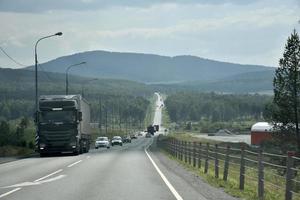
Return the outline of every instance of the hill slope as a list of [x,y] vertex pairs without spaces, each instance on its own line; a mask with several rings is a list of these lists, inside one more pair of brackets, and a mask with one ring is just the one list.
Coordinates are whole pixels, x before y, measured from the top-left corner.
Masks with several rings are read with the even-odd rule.
[[128,53],[122,53],[102,51],[90,51],[61,57],[43,64],[43,68],[47,71],[64,73],[67,67],[75,63],[86,61],[87,64],[75,67],[71,69],[70,73],[82,76],[102,77],[132,80],[146,83],[161,82],[165,83],[191,81],[195,81],[199,80],[206,81],[211,81],[220,80],[232,76],[249,72],[271,71],[275,69],[273,68],[255,65],[243,65],[216,61],[193,56],[181,56],[171,57],[148,54]]
[[248,72],[244,73],[224,78],[219,80],[211,81],[197,81],[187,82],[175,84],[183,88],[200,91],[212,91],[230,93],[258,93],[271,94],[273,91],[273,86],[272,84],[275,70],[266,70],[268,71]]
[[[140,96],[141,95],[145,96],[150,95],[154,92],[148,86],[142,83],[138,83],[133,81],[114,79],[102,79],[91,81],[90,82],[91,78],[75,76],[71,75],[73,76],[69,76],[69,87],[70,93],[77,94],[82,92],[83,89],[85,93],[96,95],[104,94],[127,94]],[[34,71],[27,70],[21,69],[12,69],[0,68],[0,99],[20,98],[25,99],[34,99]],[[39,94],[65,94],[65,74],[39,71]]]

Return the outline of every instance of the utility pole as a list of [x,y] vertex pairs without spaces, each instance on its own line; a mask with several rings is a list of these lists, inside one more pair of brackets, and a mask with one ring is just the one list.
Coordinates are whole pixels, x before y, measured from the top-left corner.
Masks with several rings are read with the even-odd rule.
[[107,107],[105,107],[105,133],[107,137],[108,132],[108,128],[107,119],[108,115],[107,117],[108,114],[107,111]]
[[100,111],[99,116],[99,125],[100,133],[102,136],[102,108],[101,95],[99,98],[99,113]]

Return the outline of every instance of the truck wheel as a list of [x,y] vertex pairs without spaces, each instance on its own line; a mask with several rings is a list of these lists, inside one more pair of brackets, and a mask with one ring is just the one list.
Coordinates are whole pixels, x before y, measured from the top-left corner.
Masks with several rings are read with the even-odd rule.
[[48,155],[45,153],[40,153],[40,157],[46,157]]
[[74,156],[79,155],[79,151],[77,150],[76,149],[73,153]]

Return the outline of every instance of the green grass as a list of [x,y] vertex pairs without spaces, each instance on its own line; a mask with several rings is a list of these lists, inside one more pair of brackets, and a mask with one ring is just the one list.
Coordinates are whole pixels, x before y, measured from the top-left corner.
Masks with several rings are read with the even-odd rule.
[[[238,197],[247,200],[257,200],[258,180],[257,166],[255,163],[251,166],[247,164],[245,175],[245,183],[244,190],[239,190],[239,176],[240,166],[238,161],[235,161],[236,164],[229,164],[228,178],[227,182],[223,180],[224,161],[224,157],[219,153],[219,178],[215,178],[214,160],[210,160],[209,163],[208,173],[206,175],[204,172],[204,164],[205,160],[203,157],[201,160],[201,168],[194,167],[187,162],[182,161],[163,150],[170,158],[178,162],[188,170],[200,176],[208,183],[213,186],[223,188],[225,192],[235,197]],[[265,186],[264,199],[267,200],[277,200],[284,199],[285,193],[285,177],[280,175],[277,170],[268,166],[265,166],[264,173]],[[189,135],[183,134],[179,135],[174,133],[172,136],[176,135],[176,138],[181,140],[188,141],[195,141]],[[293,190],[299,192],[300,190],[299,185],[295,185]],[[293,200],[300,200],[300,196],[294,195]],[[300,178],[298,176],[294,179],[299,180]],[[234,162],[234,160],[230,158],[230,162]],[[280,187],[280,189],[274,186],[272,185],[276,185]],[[207,142],[200,139],[198,139],[202,142]]]
[[166,107],[163,107],[162,112],[162,126],[169,129],[170,127],[171,121],[168,113]]
[[35,152],[33,151],[35,150],[23,147],[14,146],[6,145],[8,146],[4,146],[0,147],[0,157],[7,157],[24,156],[29,155]]
[[200,142],[204,144],[208,143],[213,144],[218,144],[222,142],[219,141],[211,140],[204,138],[200,138],[192,136],[190,133],[184,132],[177,132],[173,133],[167,136],[172,137],[173,137],[179,140],[190,142]]

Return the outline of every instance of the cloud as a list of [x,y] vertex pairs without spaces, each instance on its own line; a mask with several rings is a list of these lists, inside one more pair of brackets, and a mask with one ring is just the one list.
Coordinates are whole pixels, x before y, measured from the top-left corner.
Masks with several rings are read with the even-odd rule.
[[[64,33],[62,37],[45,40],[39,44],[39,61],[43,62],[63,55],[90,50],[102,50],[152,53],[173,56],[183,54],[189,54],[209,58],[234,62],[273,65],[277,65],[278,57],[287,37],[299,19],[299,8],[294,0],[283,1],[277,0],[244,1],[240,0],[236,1],[230,0],[221,1],[213,0],[162,1],[158,0],[148,1],[141,0],[131,1],[125,0],[121,1],[107,0],[78,0],[70,4],[71,0],[51,1],[45,0],[37,2],[33,0],[0,0],[0,19],[7,19],[0,22],[0,42],[5,44],[8,52],[14,52],[16,59],[25,62],[32,61],[34,43],[40,37],[60,31]],[[0,53],[1,66],[10,65],[4,58]],[[9,11],[9,2],[13,2]],[[38,4],[32,6],[33,2]],[[100,1],[103,5],[99,6]]]
[[159,4],[170,3],[186,5],[187,4],[206,4],[215,5],[229,3],[242,5],[256,2],[257,0],[0,0],[0,11],[7,12],[45,12],[53,10],[75,10],[79,11],[86,10],[99,10],[104,9],[110,7],[146,7]]

